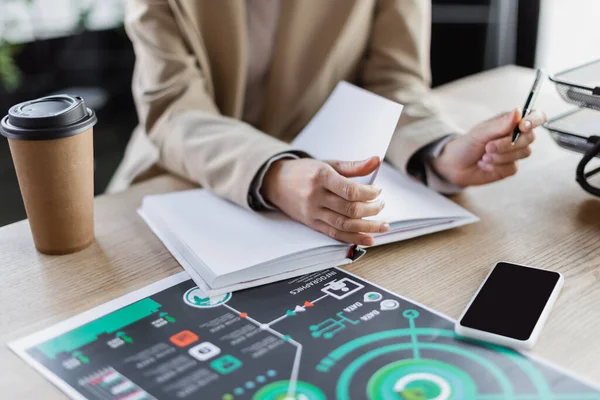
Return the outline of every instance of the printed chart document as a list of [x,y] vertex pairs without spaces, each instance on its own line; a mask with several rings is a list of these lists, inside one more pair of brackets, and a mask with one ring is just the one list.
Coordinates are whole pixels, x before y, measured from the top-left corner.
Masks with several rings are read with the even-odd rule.
[[480,345],[458,339],[454,332],[454,321],[426,307],[338,269],[330,269],[261,287],[206,298],[184,272],[173,276],[10,344],[12,350],[73,399],[106,400],[156,399],[163,400],[199,399],[206,400],[387,400],[432,400],[600,400],[600,388],[536,358],[493,345]]
[[[338,241],[293,220],[279,212],[251,212],[220,198],[203,189],[186,191],[145,197],[138,212],[207,296],[273,282],[332,267],[348,264],[364,254],[364,250]],[[362,160],[374,155],[384,157],[402,109],[401,105],[342,81],[336,88],[318,113],[292,144],[319,159]],[[382,196],[387,204],[382,212],[372,219],[383,220],[390,223],[390,232],[375,235],[375,245],[398,241],[471,223],[479,220],[473,214],[384,163],[377,174],[376,183],[383,188]],[[373,177],[363,177],[363,183],[369,183]]]

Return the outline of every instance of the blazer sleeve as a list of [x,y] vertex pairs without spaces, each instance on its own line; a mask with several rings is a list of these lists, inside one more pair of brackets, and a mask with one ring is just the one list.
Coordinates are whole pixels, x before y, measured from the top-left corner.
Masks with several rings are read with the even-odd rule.
[[207,87],[208,83],[197,58],[188,48],[172,11],[166,0],[127,0],[126,29],[135,49],[136,61],[133,82],[133,92],[141,127],[159,151],[159,162],[162,167],[173,173],[193,181],[223,197],[249,209],[248,198],[252,180],[263,164],[276,154],[291,150],[289,145],[263,133],[249,125],[238,120],[222,115]]
[[367,51],[362,65],[360,78],[363,88],[405,105],[403,112],[385,158],[405,173],[413,155],[425,146],[450,134],[462,133],[460,129],[446,117],[442,115],[430,90],[430,65],[429,60],[431,16],[431,0],[378,0],[374,15],[374,21]]

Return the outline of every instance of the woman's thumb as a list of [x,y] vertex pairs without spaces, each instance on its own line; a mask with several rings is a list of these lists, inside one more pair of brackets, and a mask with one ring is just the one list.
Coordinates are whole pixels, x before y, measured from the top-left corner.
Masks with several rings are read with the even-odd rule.
[[327,163],[333,167],[340,175],[347,177],[355,177],[368,175],[376,170],[380,166],[381,162],[379,157],[372,157],[365,160],[359,161],[327,161]]

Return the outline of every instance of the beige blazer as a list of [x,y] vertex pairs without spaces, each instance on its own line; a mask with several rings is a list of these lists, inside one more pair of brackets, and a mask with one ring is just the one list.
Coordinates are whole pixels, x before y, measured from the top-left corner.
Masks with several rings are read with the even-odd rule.
[[403,170],[412,154],[426,144],[456,131],[455,126],[439,115],[429,90],[430,3],[425,0],[282,0],[281,12],[270,74],[266,87],[264,113],[259,126],[254,127],[240,121],[245,94],[247,59],[245,0],[127,0],[126,27],[137,57],[132,87],[140,122],[133,134],[124,158],[109,187],[110,192],[121,191],[155,165],[209,188],[219,195],[246,207],[251,182],[262,165],[275,154],[291,150],[288,144],[310,120],[340,80],[347,80],[406,106],[386,158]]

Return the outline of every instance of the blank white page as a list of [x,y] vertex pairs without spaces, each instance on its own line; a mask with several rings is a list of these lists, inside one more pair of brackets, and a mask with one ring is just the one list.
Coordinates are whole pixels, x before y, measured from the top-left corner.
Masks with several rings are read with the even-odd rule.
[[144,197],[142,210],[158,216],[168,225],[172,234],[186,243],[190,250],[210,268],[216,276],[234,272],[262,263],[295,253],[329,245],[343,245],[337,241],[293,220],[279,212],[271,212],[255,213],[220,198],[205,189],[192,190]]
[[[360,161],[376,155],[383,160],[399,119],[403,106],[399,104],[348,83],[341,81],[336,87],[322,107],[308,124],[292,142],[292,147],[306,152],[316,159],[327,160]],[[365,177],[352,178],[357,182],[364,183],[371,183],[373,174]]]
[[402,173],[387,163],[383,163],[378,173],[376,183],[383,188],[380,197],[384,199],[386,204],[380,214],[369,219],[386,221],[391,223],[411,220],[437,218],[445,218],[452,219],[464,217],[477,219],[474,215],[445,197]]

